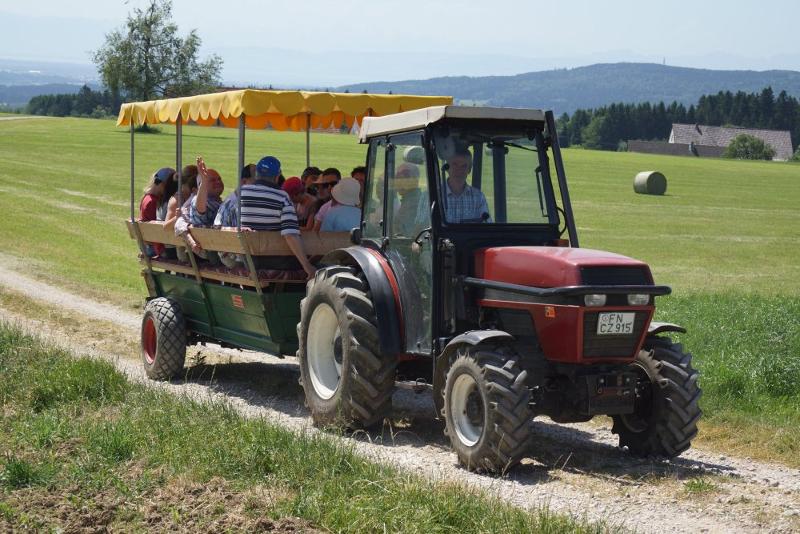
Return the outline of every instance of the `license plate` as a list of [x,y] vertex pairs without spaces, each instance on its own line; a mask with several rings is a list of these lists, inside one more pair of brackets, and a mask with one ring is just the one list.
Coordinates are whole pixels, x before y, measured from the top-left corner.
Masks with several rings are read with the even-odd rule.
[[635,313],[607,312],[599,314],[597,329],[597,335],[612,335],[629,334],[633,333]]

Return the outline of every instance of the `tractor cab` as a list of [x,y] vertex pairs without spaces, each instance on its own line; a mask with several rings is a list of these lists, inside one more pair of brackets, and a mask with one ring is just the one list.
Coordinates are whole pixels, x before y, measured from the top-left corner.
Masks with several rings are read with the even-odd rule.
[[[551,176],[551,158],[561,170],[560,154],[551,134],[554,129],[552,114],[537,110],[441,106],[376,118],[365,118],[361,131],[361,142],[368,144],[368,172],[362,225],[357,236],[360,244],[382,252],[398,277],[403,299],[404,353],[430,355],[441,350],[456,333],[477,327],[477,316],[471,319],[466,314],[479,312],[462,299],[456,284],[460,277],[474,277],[481,268],[482,253],[487,247],[548,246],[578,246],[565,179],[559,180],[557,188]],[[570,239],[561,239],[568,230]]]

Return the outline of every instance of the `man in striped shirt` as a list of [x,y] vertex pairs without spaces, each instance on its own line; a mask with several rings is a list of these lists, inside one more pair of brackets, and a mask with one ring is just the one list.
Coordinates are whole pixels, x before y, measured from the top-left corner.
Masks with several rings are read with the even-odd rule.
[[256,183],[241,186],[241,224],[243,228],[262,231],[280,231],[297,260],[295,263],[292,258],[278,257],[258,257],[257,268],[274,269],[291,269],[300,266],[310,278],[316,271],[307,258],[300,235],[296,213],[290,198],[276,183],[281,170],[279,160],[272,156],[266,156],[260,160],[256,166]]
[[478,189],[473,187],[466,183],[467,176],[471,170],[472,162],[471,153],[465,148],[459,147],[447,161],[449,173],[446,182],[445,193],[446,197],[444,204],[447,223],[471,223],[490,222],[489,209],[484,194]]

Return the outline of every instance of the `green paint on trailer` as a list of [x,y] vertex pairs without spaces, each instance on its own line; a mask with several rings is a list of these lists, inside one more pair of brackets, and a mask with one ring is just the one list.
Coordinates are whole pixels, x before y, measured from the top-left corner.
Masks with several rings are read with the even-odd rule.
[[194,278],[167,273],[153,272],[158,295],[174,299],[179,303],[184,314],[189,332],[211,337],[216,340],[229,343],[237,347],[267,352],[277,356],[295,353],[298,347],[296,329],[300,316],[300,301],[305,295],[305,286],[296,284],[274,284],[263,289],[261,298],[255,290],[209,282],[202,283],[209,300],[209,306],[214,316],[213,326],[204,302],[201,287]]

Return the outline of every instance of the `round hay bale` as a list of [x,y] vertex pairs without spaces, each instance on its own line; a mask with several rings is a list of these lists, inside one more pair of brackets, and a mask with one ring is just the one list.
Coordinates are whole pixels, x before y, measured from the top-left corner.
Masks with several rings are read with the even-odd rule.
[[641,194],[662,195],[666,192],[667,184],[665,176],[661,173],[657,171],[643,171],[636,175],[633,186],[635,192]]

